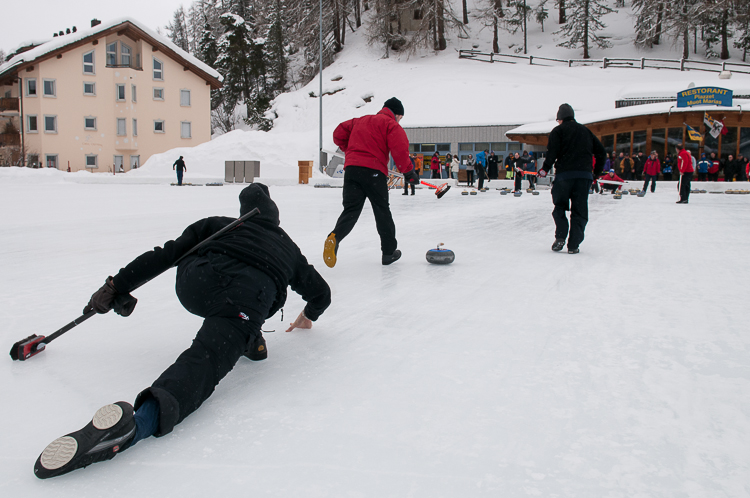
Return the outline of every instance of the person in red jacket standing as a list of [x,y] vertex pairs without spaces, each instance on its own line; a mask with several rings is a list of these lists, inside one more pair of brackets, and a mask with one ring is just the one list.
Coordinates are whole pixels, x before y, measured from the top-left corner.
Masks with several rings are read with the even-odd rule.
[[679,189],[680,200],[676,202],[679,204],[687,204],[690,192],[692,176],[694,171],[691,154],[684,148],[683,144],[679,144],[677,147],[679,151],[677,162],[678,169],[680,174]]
[[644,192],[646,191],[650,181],[651,183],[651,193],[655,192],[656,181],[661,171],[661,164],[656,151],[655,150],[651,152],[649,158],[645,162],[643,171],[644,177],[644,184],[642,190]]
[[395,97],[386,101],[383,108],[376,115],[368,115],[343,122],[334,130],[333,137],[334,142],[345,154],[343,197],[343,210],[333,230],[326,238],[323,255],[325,264],[332,268],[336,265],[338,247],[340,243],[352,230],[360,215],[366,199],[370,201],[381,241],[382,265],[389,265],[400,258],[401,253],[397,248],[397,241],[395,235],[395,226],[389,206],[388,191],[388,166],[390,154],[400,172],[404,174],[404,180],[412,184],[419,184],[419,179],[409,157],[409,142],[405,132],[399,123],[404,114],[404,108],[401,102]]
[[717,157],[715,152],[711,152],[710,155],[709,160],[711,163],[708,170],[708,181],[717,182],[718,180],[718,175],[721,163]]

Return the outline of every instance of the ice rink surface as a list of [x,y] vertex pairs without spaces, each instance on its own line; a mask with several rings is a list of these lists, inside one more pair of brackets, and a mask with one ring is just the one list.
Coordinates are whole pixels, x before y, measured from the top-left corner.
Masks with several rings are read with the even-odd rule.
[[[340,245],[338,266],[330,270],[322,262],[323,242],[341,210],[341,189],[271,187],[271,195],[280,207],[282,225],[333,288],[333,304],[310,331],[283,332],[304,305],[292,292],[284,311],[266,322],[269,359],[255,363],[242,359],[207,402],[166,437],[146,440],[112,460],[48,481],[38,481],[31,471],[36,458],[50,440],[82,427],[101,405],[120,400],[132,402],[190,343],[202,320],[183,310],[174,293],[174,269],[134,292],[140,303],[131,317],[96,316],[51,344],[48,350],[25,362],[0,361],[0,382],[4,395],[0,408],[0,496],[37,497],[161,496],[381,497],[737,497],[750,495],[750,356],[748,270],[750,195],[692,194],[689,205],[677,205],[675,183],[661,183],[645,197],[590,196],[590,221],[578,256],[549,251],[554,238],[550,195],[500,196],[494,180],[489,192],[463,197],[455,188],[439,201],[426,188],[409,197],[393,190],[391,200],[402,259],[391,266],[381,267],[379,243],[369,205],[349,238]],[[177,236],[191,222],[210,215],[238,216],[240,186],[175,188],[164,185],[93,185],[7,181],[0,183],[0,322],[3,348],[31,334],[48,334],[75,318],[103,280],[139,254]],[[427,265],[424,252],[441,242],[457,254],[450,266]]]

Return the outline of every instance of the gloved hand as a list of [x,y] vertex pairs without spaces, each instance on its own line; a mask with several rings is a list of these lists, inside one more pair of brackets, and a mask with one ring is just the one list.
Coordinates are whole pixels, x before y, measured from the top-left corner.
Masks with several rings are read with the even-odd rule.
[[547,176],[547,171],[543,169],[540,169],[538,173],[538,177],[539,177],[543,178]]
[[404,174],[404,180],[408,182],[409,184],[416,185],[420,183],[420,180],[418,175],[414,169],[413,169],[405,173]]
[[82,312],[85,314],[93,310],[100,314],[103,314],[114,308],[115,312],[123,316],[129,316],[135,308],[137,301],[134,297],[129,294],[122,294],[117,291],[112,282],[112,278],[110,275],[106,280],[104,285],[93,294],[89,302]]

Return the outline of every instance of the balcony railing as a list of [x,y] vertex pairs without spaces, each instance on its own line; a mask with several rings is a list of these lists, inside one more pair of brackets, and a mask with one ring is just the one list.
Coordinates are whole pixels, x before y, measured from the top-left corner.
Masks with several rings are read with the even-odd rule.
[[0,111],[19,111],[19,98],[0,98]]
[[20,146],[20,133],[0,133],[0,147],[11,146]]

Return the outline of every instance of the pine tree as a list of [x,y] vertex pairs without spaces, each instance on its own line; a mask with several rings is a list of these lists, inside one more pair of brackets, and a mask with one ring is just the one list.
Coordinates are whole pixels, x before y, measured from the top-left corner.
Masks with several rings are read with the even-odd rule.
[[734,44],[735,47],[743,51],[742,60],[744,63],[747,57],[747,53],[750,48],[750,2],[743,2],[738,5],[736,9],[737,36],[735,37]]
[[283,22],[283,14],[285,10],[284,0],[273,0],[270,9],[269,19],[271,23],[267,37],[268,73],[268,80],[269,88],[275,96],[285,91],[287,83],[287,74],[288,66],[285,47],[284,29]]
[[532,10],[528,5],[526,0],[509,0],[507,4],[509,8],[505,20],[506,28],[510,33],[514,34],[521,30],[524,36],[522,53],[527,54],[527,19],[531,16]]
[[541,31],[544,32],[544,22],[548,19],[549,15],[546,5],[547,0],[542,0],[534,11],[535,19],[539,23],[541,27]]
[[173,43],[187,52],[190,52],[184,8],[181,6],[174,12],[173,21],[165,28],[169,31],[169,36]]
[[595,33],[607,26],[601,20],[604,15],[616,11],[603,4],[601,0],[577,0],[577,2],[568,5],[567,16],[567,22],[554,34],[561,34],[567,41],[558,44],[558,46],[569,48],[583,47],[583,59],[590,58],[589,49],[592,44],[600,48],[609,48],[612,44]]
[[633,0],[632,4],[635,14],[635,46],[650,48],[660,44],[665,13],[668,13],[668,4],[669,0]]

